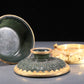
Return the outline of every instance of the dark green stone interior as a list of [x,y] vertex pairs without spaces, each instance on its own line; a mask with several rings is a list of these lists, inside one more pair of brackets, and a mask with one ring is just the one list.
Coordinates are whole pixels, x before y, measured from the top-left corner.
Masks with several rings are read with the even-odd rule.
[[[5,28],[4,27],[6,27],[14,31],[18,37],[17,41],[18,39],[19,41],[18,46],[19,46],[17,50],[15,52],[11,53],[8,53],[8,55],[4,55],[4,51],[5,53],[6,51],[3,50],[3,55],[1,52],[0,55],[0,59],[5,60],[3,61],[14,62],[15,63],[26,57],[30,54],[30,50],[33,46],[34,40],[31,29],[29,27],[23,20],[17,17],[13,16],[9,15],[11,16],[6,16],[0,19],[0,31],[3,27],[3,32],[4,32]],[[6,49],[7,51],[10,50],[10,52],[13,50],[11,49],[10,48],[11,44],[13,46],[17,46],[12,44],[14,43],[9,42],[12,40],[16,38],[17,37],[15,37],[10,40],[10,38],[7,38],[4,33],[3,33],[3,38],[0,38],[0,39],[2,42],[0,43],[1,47],[0,49],[2,50],[3,46],[5,50]],[[12,34],[8,37],[10,37],[14,34],[10,33]],[[9,45],[4,44],[6,43],[10,44]],[[7,50],[6,48],[8,47],[6,46],[9,46]],[[7,31],[12,32],[10,30]],[[4,40],[6,42],[3,42]],[[5,46],[3,45],[7,45]]]

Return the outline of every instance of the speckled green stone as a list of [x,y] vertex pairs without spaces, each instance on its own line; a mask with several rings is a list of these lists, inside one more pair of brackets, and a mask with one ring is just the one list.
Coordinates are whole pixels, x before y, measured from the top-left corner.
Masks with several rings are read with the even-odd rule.
[[[48,71],[54,70],[55,71],[55,70],[58,70],[66,66],[66,63],[62,60],[58,58],[49,57],[47,59],[45,58],[45,59],[40,58],[40,59],[36,58],[36,56],[33,55],[30,58],[27,58],[19,62],[18,65],[17,65],[19,69],[30,71],[29,70],[33,72],[33,71],[37,71],[38,72],[38,71],[43,71],[43,72],[47,70]],[[38,57],[38,56],[37,57]]]

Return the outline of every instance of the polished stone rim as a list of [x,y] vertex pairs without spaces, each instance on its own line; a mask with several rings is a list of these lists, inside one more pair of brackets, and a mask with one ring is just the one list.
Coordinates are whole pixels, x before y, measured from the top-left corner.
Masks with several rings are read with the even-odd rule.
[[[48,54],[53,50],[51,48],[41,47],[37,47],[39,48],[34,48],[30,50],[32,52],[30,53],[37,54]],[[36,50],[47,50],[45,51],[34,51]]]

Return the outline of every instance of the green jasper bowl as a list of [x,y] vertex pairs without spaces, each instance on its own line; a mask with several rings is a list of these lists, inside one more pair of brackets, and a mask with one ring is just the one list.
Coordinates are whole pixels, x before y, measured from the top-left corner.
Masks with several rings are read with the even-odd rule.
[[15,15],[4,15],[0,17],[0,60],[6,63],[13,64],[15,64],[19,61],[23,59],[31,54],[30,51],[30,49],[34,47],[35,41],[34,34],[31,27],[30,26],[25,20],[20,17],[19,17]]

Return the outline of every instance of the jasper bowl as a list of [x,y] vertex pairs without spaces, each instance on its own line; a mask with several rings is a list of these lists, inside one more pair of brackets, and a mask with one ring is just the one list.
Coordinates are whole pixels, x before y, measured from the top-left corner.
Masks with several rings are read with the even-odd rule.
[[4,15],[0,17],[0,60],[6,63],[11,64],[15,64],[19,61],[30,55],[30,49],[34,47],[35,41],[34,34],[32,29],[28,23],[23,19],[20,17],[15,15],[11,15],[11,14],[9,15]]

